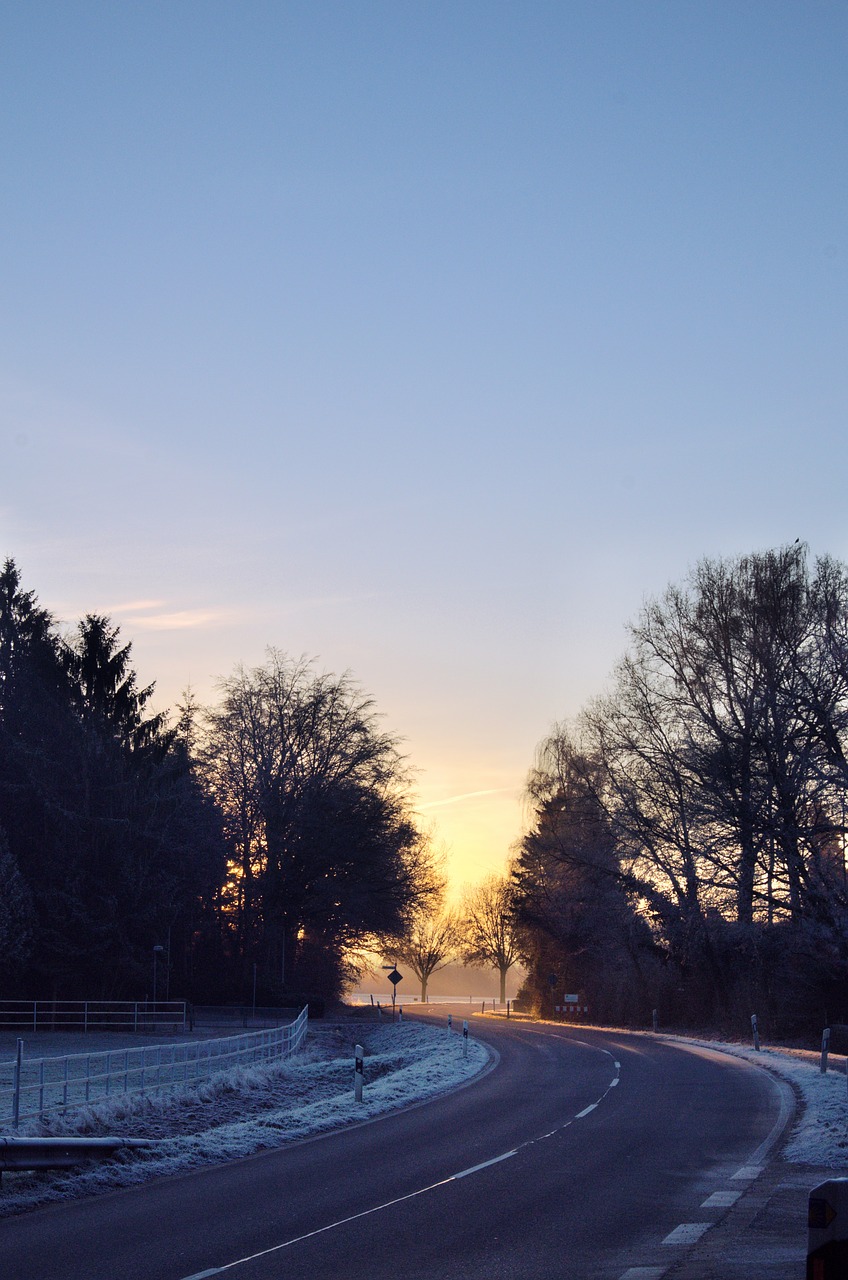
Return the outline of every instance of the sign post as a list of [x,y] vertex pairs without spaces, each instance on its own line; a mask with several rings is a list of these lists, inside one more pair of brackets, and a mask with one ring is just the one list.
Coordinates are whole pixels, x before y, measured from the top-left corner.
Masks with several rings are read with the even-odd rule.
[[399,973],[395,965],[382,967],[389,970],[387,974],[388,979],[392,985],[392,1005],[393,1023],[395,1020],[396,992],[397,986],[403,979],[403,975]]

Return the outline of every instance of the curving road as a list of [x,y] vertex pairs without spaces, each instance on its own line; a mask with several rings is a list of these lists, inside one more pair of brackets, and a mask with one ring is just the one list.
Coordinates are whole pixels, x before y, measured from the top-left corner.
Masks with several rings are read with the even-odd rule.
[[0,1223],[0,1275],[6,1280],[254,1280],[349,1280],[483,1279],[658,1280],[754,1179],[790,1113],[786,1093],[763,1070],[716,1052],[615,1033],[502,1020],[473,1020],[471,1032],[498,1051],[497,1067],[451,1095],[352,1129],[256,1156],[84,1201],[43,1209]]

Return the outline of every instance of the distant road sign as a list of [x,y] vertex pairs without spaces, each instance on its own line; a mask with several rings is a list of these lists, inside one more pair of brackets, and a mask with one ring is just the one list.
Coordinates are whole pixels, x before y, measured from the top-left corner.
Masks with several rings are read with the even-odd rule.
[[567,994],[563,997],[564,1003],[576,1004],[579,1003],[579,994]]

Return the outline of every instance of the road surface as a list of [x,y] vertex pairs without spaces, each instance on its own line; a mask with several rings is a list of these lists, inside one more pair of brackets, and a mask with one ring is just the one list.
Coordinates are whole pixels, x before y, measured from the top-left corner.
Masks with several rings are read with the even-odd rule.
[[787,1118],[785,1093],[764,1073],[746,1062],[707,1050],[605,1031],[477,1018],[471,1032],[495,1048],[499,1063],[481,1079],[443,1098],[316,1140],[79,1202],[60,1204],[0,1222],[0,1275],[5,1280],[269,1280],[399,1280],[622,1280],[657,1280],[748,1185]]

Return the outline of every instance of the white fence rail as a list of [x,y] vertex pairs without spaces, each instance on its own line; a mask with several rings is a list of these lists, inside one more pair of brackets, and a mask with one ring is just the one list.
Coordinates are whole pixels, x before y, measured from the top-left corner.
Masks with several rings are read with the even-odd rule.
[[185,1001],[132,1002],[128,1001],[5,1001],[0,1001],[0,1029],[16,1031],[22,1033],[29,1031],[129,1031],[146,1033],[184,1031],[188,1028],[188,1007]]
[[18,1059],[0,1064],[0,1125],[18,1126],[20,1119],[40,1117],[49,1112],[63,1111],[126,1093],[154,1094],[191,1084],[233,1068],[292,1056],[300,1046],[307,1031],[308,1009],[304,1008],[293,1023],[237,1036],[139,1048],[114,1049],[62,1057],[27,1059],[22,1052],[23,1042],[18,1040]]

